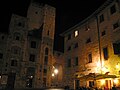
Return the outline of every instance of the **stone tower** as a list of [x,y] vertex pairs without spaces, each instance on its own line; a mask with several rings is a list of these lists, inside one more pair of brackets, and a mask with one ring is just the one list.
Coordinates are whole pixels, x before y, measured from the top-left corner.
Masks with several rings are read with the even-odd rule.
[[[51,75],[53,52],[54,37],[55,29],[55,8],[46,4],[40,4],[32,1],[29,6],[28,9],[27,13],[27,17],[20,16],[15,14],[12,15],[9,26],[9,31],[5,36],[5,40],[3,41],[3,38],[0,41],[1,42],[6,42],[2,44],[4,44],[5,45],[0,45],[0,53],[1,57],[0,59],[4,59],[2,63],[3,63],[2,68],[0,70],[8,79],[6,83],[7,88],[13,88],[11,87],[20,88],[32,88],[49,87],[51,84]],[[4,35],[0,34],[0,37],[3,37],[3,36]],[[3,46],[7,46],[4,49],[3,48],[2,50]],[[5,55],[4,53],[5,51]]]
[[34,3],[31,3],[28,9],[27,15],[28,21],[28,30],[30,31],[36,29],[40,29],[41,31],[41,38],[40,45],[39,60],[37,60],[38,65],[36,73],[36,78],[37,76],[36,81],[37,81],[36,84],[38,86],[42,86],[40,87],[46,86],[44,87],[49,86],[50,86],[51,80],[51,69],[52,65],[53,51],[54,38],[55,28],[55,8],[50,6],[46,4],[41,4],[33,2]]

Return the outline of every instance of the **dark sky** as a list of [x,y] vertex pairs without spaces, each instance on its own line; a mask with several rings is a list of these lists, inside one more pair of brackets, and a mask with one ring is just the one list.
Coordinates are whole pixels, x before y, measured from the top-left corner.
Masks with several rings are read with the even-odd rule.
[[[38,2],[42,3],[46,3],[55,7],[56,9],[56,29],[55,34],[56,32],[55,39],[56,37],[55,44],[55,49],[61,51],[61,48],[63,48],[63,44],[62,43],[58,44],[59,41],[60,43],[62,39],[63,38],[59,37],[60,32],[61,33],[72,26],[76,24],[87,17],[88,16],[92,14],[100,5],[106,1],[107,0],[35,0]],[[3,31],[7,31],[8,29],[8,27],[10,19],[12,13],[15,13],[22,16],[26,16],[27,10],[30,0],[4,0],[0,2],[1,6],[0,4],[1,14],[1,19],[0,17],[1,23],[0,30]]]

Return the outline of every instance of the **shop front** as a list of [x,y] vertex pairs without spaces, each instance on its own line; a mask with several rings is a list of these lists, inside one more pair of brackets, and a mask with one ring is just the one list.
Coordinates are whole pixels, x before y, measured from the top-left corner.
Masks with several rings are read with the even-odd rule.
[[[75,81],[75,87],[82,87],[93,88],[106,89],[104,88],[112,89],[113,86],[119,87],[120,85],[120,76],[112,75],[100,74],[90,73],[90,74],[82,76],[80,78],[79,74],[75,79],[76,83]],[[76,82],[80,81],[79,82],[79,83]]]

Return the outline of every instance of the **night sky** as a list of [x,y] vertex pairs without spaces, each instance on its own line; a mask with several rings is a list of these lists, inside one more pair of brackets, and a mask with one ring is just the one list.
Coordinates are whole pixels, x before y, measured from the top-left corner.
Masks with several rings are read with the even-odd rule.
[[[55,50],[64,51],[62,50],[63,48],[63,41],[62,39],[64,38],[62,38],[58,35],[74,25],[86,18],[88,16],[92,14],[100,5],[106,1],[107,0],[35,0],[40,3],[45,3],[55,7],[56,9],[56,29],[55,34],[56,32],[55,39],[56,37],[55,42]],[[1,22],[0,31],[4,32],[8,31],[8,28],[10,20],[11,14],[14,13],[22,16],[26,16],[29,3],[30,3],[30,0],[3,0],[2,2],[1,0],[0,6],[1,12],[1,16],[0,18]],[[59,41],[59,45],[58,43]]]

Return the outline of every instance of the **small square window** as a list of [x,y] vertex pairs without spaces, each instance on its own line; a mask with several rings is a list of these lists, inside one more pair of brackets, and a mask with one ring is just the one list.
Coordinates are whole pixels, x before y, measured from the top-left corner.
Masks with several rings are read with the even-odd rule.
[[12,60],[11,62],[11,66],[17,66],[17,60]]
[[36,42],[35,41],[31,41],[31,48],[36,48]]
[[101,36],[104,36],[106,33],[104,30],[101,34]]
[[91,42],[91,38],[88,38],[86,41],[86,43],[90,43]]
[[71,50],[71,46],[69,46],[67,50],[69,50],[67,51]]
[[113,24],[113,29],[115,29],[119,27],[119,23],[117,22]]

